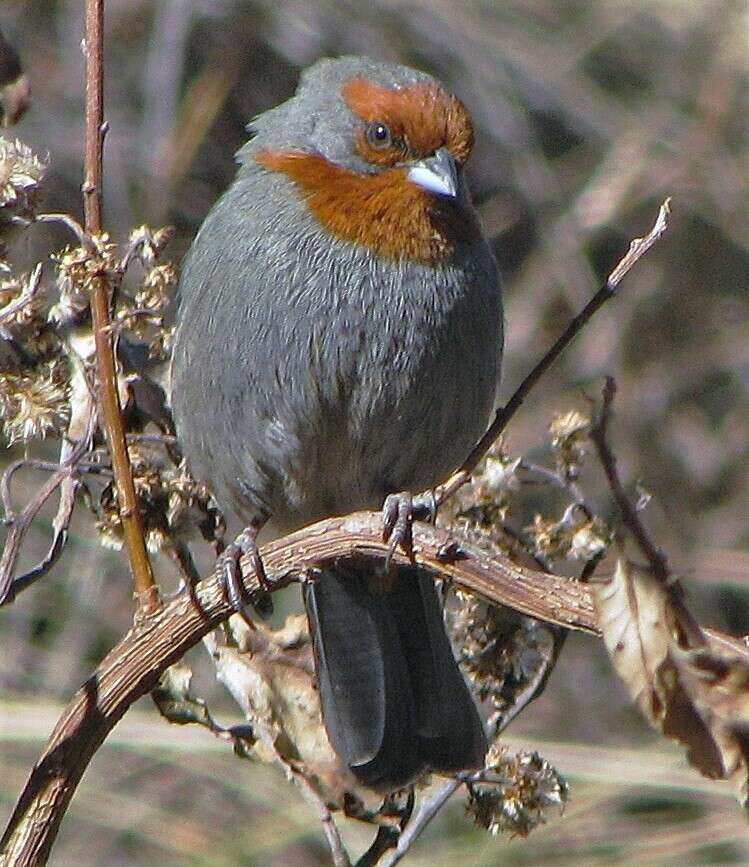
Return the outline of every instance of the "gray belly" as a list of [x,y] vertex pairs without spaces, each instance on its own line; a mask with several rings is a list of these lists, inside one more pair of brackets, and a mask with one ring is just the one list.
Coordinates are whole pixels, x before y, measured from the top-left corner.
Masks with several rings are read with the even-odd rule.
[[420,491],[438,483],[465,458],[486,427],[494,402],[499,349],[491,328],[471,326],[462,321],[457,329],[448,323],[416,338],[413,333],[383,334],[380,330],[342,331],[331,335],[329,322],[311,339],[316,340],[314,352],[287,351],[284,374],[273,378],[277,388],[265,403],[266,410],[258,427],[257,411],[250,410],[245,417],[245,429],[257,430],[244,451],[242,476],[252,484],[242,486],[251,495],[263,490],[276,523],[287,530],[326,516],[366,508],[379,508],[388,492],[403,490]]
[[[270,487],[274,522],[287,529],[330,515],[366,508],[379,508],[388,493],[401,490],[418,492],[436,484],[465,458],[486,427],[494,396],[494,383],[487,369],[483,384],[468,380],[458,363],[451,367],[446,359],[434,368],[398,373],[398,378],[387,381],[392,372],[386,368],[367,371],[354,385],[344,401],[337,405],[323,404],[310,425],[288,416],[285,423],[276,417],[271,423],[263,443],[255,443],[254,456],[267,466],[272,461],[280,471]],[[269,454],[264,445],[272,441],[280,447]]]
[[[214,491],[222,507],[237,512],[245,522],[259,512],[271,515],[279,529],[290,530],[326,516],[367,508],[379,508],[386,494],[400,489],[418,492],[439,482],[464,459],[485,428],[494,403],[499,348],[496,327],[469,327],[437,329],[418,338],[412,333],[388,337],[377,330],[346,329],[332,334],[328,317],[322,317],[318,326],[308,321],[289,329],[285,317],[276,322],[265,352],[258,352],[256,335],[245,333],[242,346],[256,346],[250,359],[240,346],[229,348],[217,339],[179,337],[177,349],[179,370],[192,372],[175,376],[175,417],[192,472]],[[179,380],[194,382],[199,370],[202,386],[185,388]]]

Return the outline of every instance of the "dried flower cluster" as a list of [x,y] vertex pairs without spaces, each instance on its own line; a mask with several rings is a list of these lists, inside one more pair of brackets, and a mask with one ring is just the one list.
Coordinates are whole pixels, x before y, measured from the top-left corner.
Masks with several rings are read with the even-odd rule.
[[60,436],[65,431],[70,414],[69,397],[69,366],[59,338],[45,316],[44,304],[40,290],[41,269],[37,267],[32,273],[16,276],[10,274],[0,281],[0,339],[2,346],[0,353],[0,418],[3,433],[9,445],[43,438],[49,435]]
[[605,523],[597,516],[591,516],[587,510],[576,504],[572,504],[558,521],[545,519],[537,513],[532,524],[525,528],[526,534],[532,541],[535,553],[548,561],[567,558],[571,560],[585,562],[601,556],[607,549],[611,541],[611,534]]
[[[590,513],[574,480],[583,461],[590,420],[574,410],[556,417],[549,428],[550,446],[556,466],[552,469],[509,454],[502,439],[497,441],[476,470],[472,483],[464,488],[441,517],[452,529],[491,553],[507,555],[527,565],[530,558],[547,570],[558,560],[589,563],[603,556],[610,542],[610,532],[601,519]],[[563,640],[558,630],[515,612],[499,609],[469,596],[458,594],[458,605],[452,620],[452,633],[461,666],[472,683],[478,698],[490,704],[489,728],[494,737],[541,691],[556,661]],[[557,500],[560,495],[569,501],[559,519],[535,515],[529,527],[518,526],[518,516],[529,510],[523,499],[525,490],[537,490],[539,484],[551,487]]]
[[69,414],[67,366],[63,359],[55,358],[35,365],[27,371],[12,372],[0,371],[0,415],[4,433],[9,445],[36,439],[41,439],[49,435],[61,436],[67,425]]
[[107,276],[115,285],[119,283],[120,277],[119,263],[116,257],[116,248],[106,233],[91,236],[87,245],[71,246],[50,256],[57,268],[57,279],[58,299],[50,311],[50,319],[60,325],[72,325],[77,324],[88,315],[89,298],[92,290],[92,281]]
[[555,416],[549,427],[552,448],[554,451],[560,475],[569,480],[575,480],[579,474],[579,470],[586,453],[585,446],[590,428],[591,420],[574,409],[566,413]]
[[507,609],[489,605],[473,596],[458,594],[461,604],[452,622],[452,638],[457,649],[459,662],[470,681],[478,698],[489,703],[492,712],[487,722],[493,737],[498,736],[505,727],[538,693],[556,659],[557,650],[554,631],[545,624]]
[[501,436],[492,446],[474,473],[471,484],[463,489],[447,503],[438,518],[454,532],[462,534],[466,538],[492,552],[506,551],[513,546],[503,529],[503,524],[512,511],[512,498],[522,485],[518,475],[521,459],[511,457],[506,450]]
[[9,212],[30,217],[36,207],[38,187],[47,169],[47,163],[34,154],[28,146],[17,140],[13,141],[0,136],[0,208],[6,218]]
[[[144,225],[132,232],[126,244],[118,247],[106,233],[89,235],[68,215],[45,215],[36,213],[38,187],[47,166],[23,144],[0,139],[0,211],[23,227],[34,220],[59,221],[76,235],[77,244],[49,254],[56,280],[45,280],[46,263],[39,263],[29,274],[15,275],[6,261],[0,271],[0,427],[8,445],[54,436],[74,443],[93,434],[92,449],[96,438],[93,395],[96,387],[93,334],[91,329],[90,298],[95,282],[104,279],[110,290],[112,319],[122,353],[118,361],[118,388],[122,405],[131,411],[130,428],[137,430],[154,421],[159,434],[170,433],[163,392],[133,360],[147,355],[162,360],[172,337],[162,318],[170,299],[175,280],[174,267],[160,258],[172,232],[168,228],[153,230]],[[141,499],[148,544],[152,551],[162,547],[169,535],[191,522],[216,529],[220,522],[205,490],[195,485],[179,465],[179,457],[162,442],[149,449],[136,442],[130,448],[136,487]],[[120,547],[122,530],[114,483],[99,485],[98,496],[91,482],[88,501],[92,502],[103,543]],[[91,470],[105,477],[110,472],[104,455],[91,450],[85,460]],[[134,406],[133,395],[138,389],[156,396],[157,412]]]
[[159,256],[172,235],[172,230],[168,227],[153,231],[144,225],[131,232],[128,246],[133,255],[141,264],[144,272],[143,277],[135,291],[129,294],[116,313],[117,321],[140,340],[148,342],[149,357],[156,360],[164,360],[170,354],[173,330],[165,325],[163,314],[172,299],[177,274],[171,262],[159,262]]
[[[192,527],[199,527],[210,537],[217,532],[221,519],[210,494],[205,487],[197,484],[187,472],[183,464],[175,465],[164,448],[157,445],[150,447],[135,443],[128,446],[134,482],[140,505],[147,547],[152,554],[170,545],[170,539]],[[112,481],[104,487],[97,504],[92,504],[96,515],[96,525],[103,545],[119,551],[123,543],[122,526],[115,485]]]
[[478,826],[486,829],[495,835],[500,832],[526,837],[540,824],[545,822],[550,808],[562,810],[568,798],[568,785],[558,772],[537,753],[520,752],[515,755],[509,755],[504,747],[494,744],[487,755],[485,779],[490,781],[470,786],[466,812]]

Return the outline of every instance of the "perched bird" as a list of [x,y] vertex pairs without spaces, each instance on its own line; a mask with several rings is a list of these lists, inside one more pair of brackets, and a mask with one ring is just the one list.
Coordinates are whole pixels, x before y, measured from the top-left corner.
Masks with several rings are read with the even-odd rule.
[[[252,121],[250,142],[240,150],[238,175],[205,220],[186,259],[179,286],[179,314],[172,368],[172,400],[178,434],[193,474],[213,490],[220,504],[249,523],[242,545],[251,550],[256,530],[268,519],[284,533],[327,516],[379,507],[387,495],[430,488],[463,460],[485,429],[495,401],[503,336],[498,271],[468,194],[462,170],[474,143],[471,120],[463,104],[426,73],[357,56],[320,61],[303,73],[295,96]],[[452,654],[433,582],[414,570],[401,569],[391,582],[358,565],[327,571],[305,588],[324,721],[332,746],[362,784],[384,792],[403,786],[425,769],[448,772],[481,766],[486,745],[480,718]]]

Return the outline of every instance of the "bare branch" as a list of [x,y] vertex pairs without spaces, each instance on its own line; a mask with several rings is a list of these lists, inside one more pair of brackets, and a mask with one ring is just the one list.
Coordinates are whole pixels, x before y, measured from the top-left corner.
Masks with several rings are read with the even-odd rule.
[[399,862],[408,852],[412,845],[447,802],[452,795],[463,785],[463,779],[455,778],[446,782],[428,799],[422,803],[417,813],[401,835],[395,848],[382,861],[383,867],[391,867]]
[[[118,493],[123,532],[134,580],[136,597],[142,611],[147,614],[158,609],[161,604],[145,543],[142,522],[127,449],[118,389],[115,357],[112,341],[109,297],[111,288],[106,274],[102,273],[92,280],[91,302],[102,419],[106,431]],[[83,188],[86,229],[89,234],[99,234],[102,229],[102,207],[101,200],[103,139],[106,131],[103,116],[103,0],[87,0],[85,48],[86,68],[86,122],[85,177]]]
[[666,556],[650,539],[641,521],[637,510],[628,499],[618,474],[616,459],[607,440],[607,434],[613,402],[616,392],[616,383],[613,377],[608,376],[604,384],[602,407],[590,431],[590,437],[596,448],[601,464],[614,497],[624,525],[631,533],[648,562],[653,575],[661,582],[668,583],[670,574]]
[[671,211],[671,199],[669,196],[660,207],[658,216],[654,225],[649,233],[645,237],[633,239],[627,253],[609,275],[607,282],[608,287],[615,289],[624,277],[631,269],[663,235],[668,227],[668,221]]
[[670,198],[661,205],[655,224],[646,237],[633,240],[627,253],[610,274],[606,281],[579,314],[574,317],[564,332],[520,384],[508,402],[498,410],[492,423],[459,469],[443,484],[436,489],[434,496],[439,506],[470,480],[471,474],[492,444],[502,432],[541,378],[597,311],[611,298],[615,295],[618,284],[631,269],[665,232],[670,212]]
[[45,213],[41,214],[35,214],[32,220],[28,220],[23,218],[17,218],[13,221],[27,228],[35,223],[58,223],[67,227],[76,237],[80,245],[89,252],[93,251],[93,245],[89,236],[83,226],[69,214],[61,213]]
[[293,765],[294,764],[283,757],[276,747],[272,734],[261,724],[256,722],[254,727],[267,748],[288,777],[296,782],[304,799],[311,807],[316,814],[322,825],[331,854],[334,867],[351,867],[351,863],[341,838],[340,833],[330,810],[303,771]]
[[[93,433],[95,416],[91,415],[85,436],[67,454],[67,458],[40,489],[35,496],[18,515],[13,514],[9,515],[11,523],[0,560],[0,606],[12,601],[16,593],[28,586],[44,574],[59,555],[64,545],[69,517],[68,510],[72,510],[71,491],[64,492],[54,522],[55,534],[50,548],[44,560],[25,574],[14,579],[15,570],[25,536],[39,511],[60,485],[71,479],[75,472],[77,462],[88,450]],[[7,495],[7,491],[3,488],[3,500]]]
[[[215,574],[184,593],[138,625],[110,652],[69,705],[57,725],[20,798],[0,847],[0,857],[17,867],[43,864],[48,856],[63,815],[86,766],[113,726],[133,702],[153,688],[162,672],[233,612]],[[456,543],[445,530],[418,523],[414,528],[414,556],[416,565],[435,577],[472,592],[495,604],[506,605],[541,620],[595,634],[597,630],[589,590],[578,583],[520,567],[501,556],[489,558],[470,546]],[[272,590],[306,577],[345,558],[385,560],[389,546],[382,539],[381,514],[357,513],[346,517],[329,519],[262,547],[261,554]],[[257,580],[250,564],[242,561],[246,590]],[[409,565],[409,559],[398,550],[393,556],[397,564]]]

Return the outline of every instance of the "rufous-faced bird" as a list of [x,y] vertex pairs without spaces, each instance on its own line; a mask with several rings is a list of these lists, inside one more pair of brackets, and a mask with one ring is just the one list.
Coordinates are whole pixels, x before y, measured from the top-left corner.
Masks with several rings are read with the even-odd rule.
[[[268,519],[283,533],[329,516],[380,507],[388,495],[431,488],[462,461],[485,430],[494,405],[504,342],[498,269],[467,190],[463,169],[473,145],[473,127],[465,106],[427,73],[358,56],[320,61],[303,73],[295,96],[251,121],[251,140],[239,151],[237,177],[208,214],[186,258],[179,285],[179,307],[172,370],[172,402],[179,438],[194,477],[210,487],[223,509],[236,513],[249,527],[243,541],[251,548],[257,529]],[[400,567],[389,581],[371,565],[351,564],[324,571],[304,588],[324,722],[332,746],[362,784],[382,792],[402,787],[425,770],[451,772],[482,766],[486,743],[481,720],[452,653],[434,583],[414,568]]]

